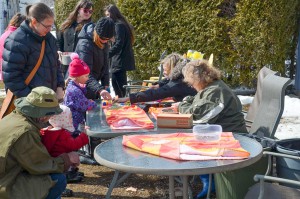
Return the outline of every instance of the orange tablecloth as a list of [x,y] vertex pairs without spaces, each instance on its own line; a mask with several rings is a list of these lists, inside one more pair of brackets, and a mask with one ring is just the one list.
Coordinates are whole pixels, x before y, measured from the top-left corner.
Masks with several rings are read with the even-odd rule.
[[137,150],[155,155],[178,160],[201,160],[224,159],[244,159],[249,157],[250,153],[243,149],[240,145],[239,141],[234,138],[231,132],[223,132],[220,141],[216,142],[203,143],[198,140],[190,133],[159,134],[147,135],[124,135],[122,143],[123,145]]
[[130,105],[132,106],[125,106],[117,107],[117,108],[112,106],[104,109],[104,114],[105,112],[107,122],[113,130],[114,129],[153,129],[154,125],[145,112],[140,108],[134,105]]

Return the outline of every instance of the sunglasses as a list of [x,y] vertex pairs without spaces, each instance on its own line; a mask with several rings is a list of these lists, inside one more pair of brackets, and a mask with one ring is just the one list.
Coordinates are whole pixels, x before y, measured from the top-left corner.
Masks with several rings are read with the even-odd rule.
[[93,10],[89,9],[82,8],[83,11],[86,15],[87,13],[92,14],[93,12]]

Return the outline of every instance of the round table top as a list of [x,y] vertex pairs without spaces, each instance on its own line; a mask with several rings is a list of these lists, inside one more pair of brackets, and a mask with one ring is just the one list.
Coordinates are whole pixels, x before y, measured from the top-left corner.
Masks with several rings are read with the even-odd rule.
[[262,156],[263,149],[260,143],[250,138],[241,135],[235,134],[234,137],[239,140],[242,147],[250,153],[250,158],[239,160],[217,160],[195,161],[182,161],[169,159],[153,155],[135,150],[122,145],[122,136],[117,137],[106,141],[97,146],[94,153],[95,158],[97,162],[107,167],[120,171],[131,173],[149,174],[158,175],[176,176],[193,175],[215,173],[233,170],[248,166],[259,160]]

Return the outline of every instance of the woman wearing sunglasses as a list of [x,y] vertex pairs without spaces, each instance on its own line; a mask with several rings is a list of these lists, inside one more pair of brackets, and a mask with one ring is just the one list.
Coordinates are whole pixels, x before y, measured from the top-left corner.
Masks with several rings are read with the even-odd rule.
[[93,11],[93,3],[89,0],[80,0],[77,4],[74,10],[70,13],[68,17],[62,24],[60,30],[57,35],[58,47],[59,51],[64,52],[74,52],[78,39],[78,35],[82,28],[84,24],[91,22],[91,18]]

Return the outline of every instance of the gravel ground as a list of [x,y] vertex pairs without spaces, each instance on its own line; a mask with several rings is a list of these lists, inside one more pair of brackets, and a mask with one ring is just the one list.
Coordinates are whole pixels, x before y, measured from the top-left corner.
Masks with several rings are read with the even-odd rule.
[[[147,198],[152,199],[161,199],[168,198],[168,177],[162,176],[132,174],[122,183],[118,187],[113,190],[111,198],[114,199],[124,199],[128,198],[135,199]],[[85,173],[84,181],[76,184],[68,184],[67,188],[72,189],[74,193],[74,197],[69,197],[72,199],[93,198],[97,199],[104,198],[108,189],[109,184],[113,177],[114,171],[103,166],[95,166],[80,164],[79,170]],[[201,184],[197,178],[193,184],[193,189],[196,195],[201,188]],[[182,198],[180,196],[180,192],[178,192],[178,198]]]

